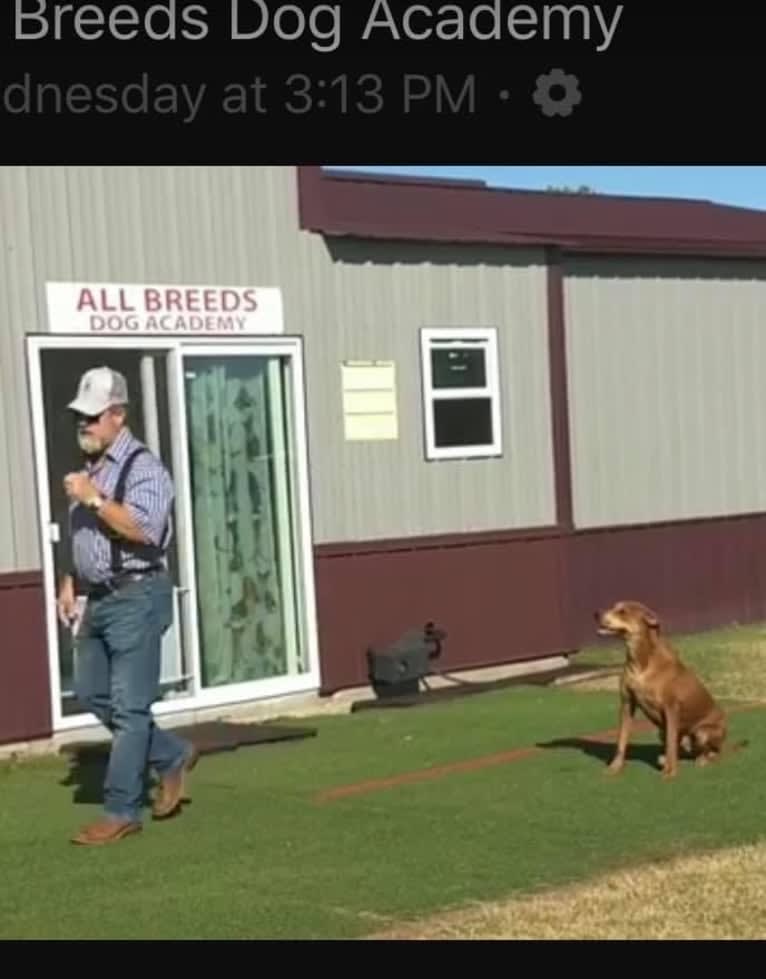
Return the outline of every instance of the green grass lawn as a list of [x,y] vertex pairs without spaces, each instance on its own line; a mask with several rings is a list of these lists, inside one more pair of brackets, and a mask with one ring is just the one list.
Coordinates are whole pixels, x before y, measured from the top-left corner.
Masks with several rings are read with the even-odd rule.
[[[766,763],[766,710],[732,715],[732,737],[751,737],[750,747],[720,765],[699,771],[686,762],[676,782],[663,783],[648,757],[633,760],[618,780],[603,777],[603,759],[564,744],[511,763],[323,803],[315,795],[327,788],[608,729],[616,723],[616,699],[609,693],[523,687],[412,709],[371,711],[317,719],[318,737],[204,757],[189,781],[193,801],[178,819],[156,825],[149,820],[143,833],[108,848],[78,848],[67,842],[74,828],[100,813],[98,803],[77,803],[63,759],[38,760],[0,767],[0,938],[348,938],[376,932],[391,923],[480,900],[492,900],[587,877],[598,871],[682,853],[756,841],[766,835],[762,784]],[[656,736],[641,733],[635,742],[657,746]]]

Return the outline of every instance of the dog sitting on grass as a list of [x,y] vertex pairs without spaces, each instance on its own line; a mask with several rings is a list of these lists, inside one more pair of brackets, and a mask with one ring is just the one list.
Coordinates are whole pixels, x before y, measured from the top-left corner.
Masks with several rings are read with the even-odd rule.
[[[609,774],[618,774],[624,766],[632,722],[637,707],[658,728],[664,745],[664,752],[659,759],[663,778],[671,778],[677,775],[680,747],[694,757],[696,765],[704,765],[721,757],[727,736],[727,720],[723,711],[694,672],[683,663],[674,649],[660,634],[660,623],[657,615],[644,605],[635,601],[620,601],[607,610],[595,612],[599,635],[622,637],[626,645],[626,658],[620,682],[620,718],[616,752],[608,768]],[[746,746],[747,740],[730,747],[729,751]]]

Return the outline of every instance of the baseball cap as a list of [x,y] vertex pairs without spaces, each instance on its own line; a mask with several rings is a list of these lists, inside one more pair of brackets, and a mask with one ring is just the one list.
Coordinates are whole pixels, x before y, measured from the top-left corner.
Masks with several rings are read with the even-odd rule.
[[92,369],[83,374],[80,380],[76,398],[68,404],[69,409],[82,415],[93,416],[99,415],[109,407],[128,403],[127,383],[123,375],[108,367],[104,366]]

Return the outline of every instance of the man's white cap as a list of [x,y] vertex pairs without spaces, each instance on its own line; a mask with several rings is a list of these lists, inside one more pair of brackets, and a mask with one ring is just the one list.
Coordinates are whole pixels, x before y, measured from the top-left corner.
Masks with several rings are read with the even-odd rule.
[[89,370],[81,377],[76,398],[67,406],[70,410],[86,416],[98,416],[109,407],[128,404],[127,383],[123,375],[108,367],[104,366]]

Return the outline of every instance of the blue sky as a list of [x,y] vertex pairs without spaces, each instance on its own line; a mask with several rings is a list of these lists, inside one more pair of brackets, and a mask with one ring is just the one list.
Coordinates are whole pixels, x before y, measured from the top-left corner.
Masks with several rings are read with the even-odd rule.
[[766,209],[766,166],[387,166],[332,166],[333,169],[357,170],[399,174],[426,175],[480,179],[491,185],[543,190],[548,185],[589,186],[599,192],[646,196],[677,197],[705,199],[727,204]]

